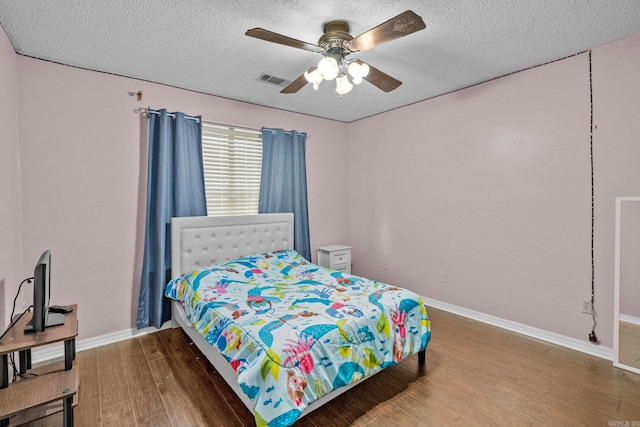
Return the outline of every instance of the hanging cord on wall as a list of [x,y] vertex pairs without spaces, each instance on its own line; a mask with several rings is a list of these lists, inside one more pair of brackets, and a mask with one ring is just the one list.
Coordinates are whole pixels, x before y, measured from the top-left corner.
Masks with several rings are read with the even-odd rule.
[[18,321],[25,313],[29,311],[32,306],[29,306],[18,318],[14,319],[16,304],[19,295],[22,287],[24,283],[32,283],[33,277],[25,279],[19,284],[18,290],[15,296],[11,313],[10,318],[10,323],[4,332],[0,336],[1,340],[8,332]]
[[[22,287],[24,283],[32,283],[33,277],[22,280],[19,286],[13,302],[12,312],[10,318],[10,323],[4,332],[0,335],[0,339],[2,339],[22,317],[26,313],[30,310],[32,306],[30,306],[26,309],[18,316],[14,319],[16,304],[19,295]],[[23,378],[28,374],[19,374],[14,357],[14,353],[9,354],[9,363],[12,368],[12,377],[11,381],[13,381],[19,376]]]
[[589,335],[589,341],[598,344],[599,342],[595,332],[596,326],[597,326],[595,304],[595,272],[594,249],[594,221],[595,215],[594,192],[594,167],[593,144],[593,131],[594,127],[593,120],[593,95],[591,50],[589,50],[589,73],[590,95],[590,152],[591,174],[591,308],[593,323],[592,331]]

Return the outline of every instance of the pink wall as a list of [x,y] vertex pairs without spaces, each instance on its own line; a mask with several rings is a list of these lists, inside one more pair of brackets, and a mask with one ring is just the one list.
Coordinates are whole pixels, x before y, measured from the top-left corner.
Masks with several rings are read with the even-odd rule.
[[[599,322],[604,315],[607,322],[610,316],[603,310],[613,306],[614,261],[615,197],[624,196],[640,196],[640,34],[611,44],[594,49],[592,54],[593,64],[594,96],[594,122],[597,128],[594,134],[594,147],[596,178],[596,245],[595,249],[597,254],[596,279],[601,286],[596,295],[602,295]],[[637,289],[635,295],[640,293]]]
[[[134,327],[142,242],[146,153],[143,134],[146,122],[132,111],[142,105],[202,115],[208,120],[251,127],[272,126],[309,132],[308,165],[312,248],[329,243],[346,243],[353,246],[354,272],[403,286],[432,298],[585,341],[592,321],[579,311],[581,299],[589,297],[591,282],[591,224],[589,55],[583,54],[350,124],[339,123],[209,96],[146,82],[72,68],[14,55],[0,36],[0,90],[11,93],[0,104],[14,120],[0,119],[1,158],[9,158],[9,179],[18,172],[17,138],[20,134],[20,185],[0,183],[0,192],[12,207],[0,209],[0,226],[15,244],[20,244],[18,209],[22,208],[22,259],[0,248],[0,262],[11,265],[3,277],[28,275],[42,249],[52,248],[54,259],[54,303],[80,303],[80,340]],[[614,196],[640,194],[639,148],[638,104],[639,36],[593,50],[594,117],[597,128],[593,135],[596,175],[596,308],[599,312],[597,333],[605,346],[612,346]],[[128,94],[140,90],[145,94],[141,103]],[[448,271],[448,284],[440,284],[440,271]],[[20,271],[11,273],[11,266],[21,264]]]
[[[591,295],[591,216],[589,55],[585,53],[354,123],[349,129],[350,243],[354,248],[354,272],[413,289],[425,296],[562,335],[587,341],[593,323],[590,316],[580,313],[580,301]],[[640,195],[638,96],[640,36],[594,49],[594,119],[598,127],[593,136],[596,171],[596,309],[598,313],[598,335],[604,346],[612,347],[613,285],[614,195]],[[448,272],[448,284],[440,282],[440,271]]]
[[[4,330],[9,320],[13,299],[17,291],[19,283],[22,279],[20,235],[19,166],[18,115],[16,106],[18,102],[18,93],[17,89],[18,75],[16,56],[5,32],[0,25],[0,235],[2,239],[0,246],[0,330]],[[15,310],[22,310],[21,304]]]
[[[359,249],[355,270],[410,288],[428,297],[572,337],[586,336],[589,321],[578,310],[580,297],[589,295],[590,260],[589,91],[587,55],[582,55],[500,79],[356,123],[350,133],[355,136],[350,142],[351,244]],[[448,284],[440,283],[440,271],[448,272]],[[385,259],[389,262],[389,270],[384,269]],[[374,215],[365,214],[375,207]]]
[[[52,249],[53,299],[55,303],[79,303],[80,339],[99,336],[135,326],[144,229],[144,212],[146,176],[146,142],[140,140],[147,123],[134,109],[148,106],[201,115],[206,120],[258,128],[265,126],[305,131],[311,134],[307,144],[308,186],[312,252],[316,246],[346,240],[348,234],[346,208],[348,202],[347,191],[346,128],[345,124],[219,98],[146,82],[78,69],[24,57],[17,57],[20,74],[19,100],[22,177],[25,270],[31,268],[44,248]],[[139,102],[128,93],[143,90],[143,101]]]

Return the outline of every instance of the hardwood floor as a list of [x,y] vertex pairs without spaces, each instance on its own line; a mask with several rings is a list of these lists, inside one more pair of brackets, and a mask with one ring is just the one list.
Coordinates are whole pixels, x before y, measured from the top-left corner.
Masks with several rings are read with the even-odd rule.
[[[428,313],[432,321],[432,340],[427,349],[427,369],[420,369],[416,355],[378,374],[298,421],[297,426],[418,426],[441,425],[587,425],[591,426],[640,425],[640,375],[614,368],[611,362],[536,340],[431,308]],[[180,329],[169,329],[141,337],[78,353],[80,372],[79,404],[75,409],[76,426],[255,426],[251,414]],[[30,427],[61,426],[61,413],[30,423]]]
[[619,361],[622,363],[635,368],[640,369],[640,324],[632,323],[623,321],[619,321]]

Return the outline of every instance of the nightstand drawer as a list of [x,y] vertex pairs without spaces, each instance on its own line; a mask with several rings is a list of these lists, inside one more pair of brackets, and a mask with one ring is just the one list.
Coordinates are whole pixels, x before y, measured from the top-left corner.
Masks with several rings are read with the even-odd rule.
[[332,267],[338,269],[337,266],[339,264],[344,264],[348,265],[350,262],[350,250],[346,250],[342,251],[336,252],[331,252],[331,263]]
[[350,265],[348,264],[340,264],[338,265],[334,265],[332,268],[335,270],[350,274]]

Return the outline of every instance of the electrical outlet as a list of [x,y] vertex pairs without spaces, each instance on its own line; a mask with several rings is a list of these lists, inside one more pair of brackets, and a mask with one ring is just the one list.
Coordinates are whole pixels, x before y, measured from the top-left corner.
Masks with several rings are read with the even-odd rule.
[[445,271],[441,271],[440,273],[441,277],[440,281],[442,282],[440,283],[447,283],[448,281],[448,273]]
[[591,300],[589,299],[583,299],[581,303],[581,312],[587,314],[591,314],[593,313]]

